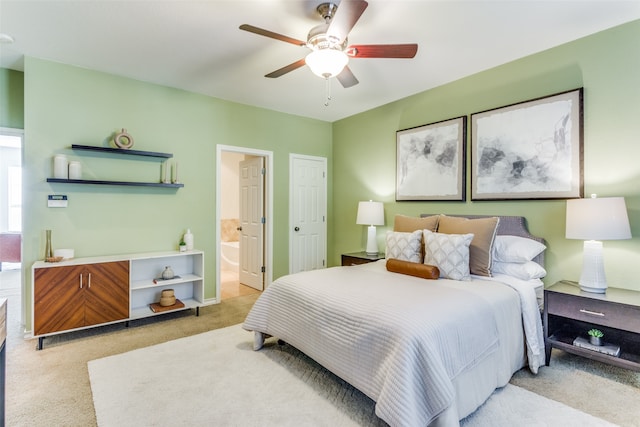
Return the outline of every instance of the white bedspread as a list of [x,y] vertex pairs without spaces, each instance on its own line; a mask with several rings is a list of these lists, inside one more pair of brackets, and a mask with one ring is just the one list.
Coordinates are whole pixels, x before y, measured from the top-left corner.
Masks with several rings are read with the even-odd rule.
[[475,278],[482,280],[489,280],[502,282],[513,288],[518,292],[521,301],[523,324],[525,334],[527,350],[528,365],[532,373],[537,374],[538,368],[545,363],[545,351],[543,330],[540,315],[540,306],[537,299],[536,291],[527,283],[521,280],[502,274],[496,274],[491,278],[487,277],[473,276]]
[[[513,372],[522,366],[522,354],[514,350],[522,347],[521,298],[511,287],[489,281],[474,280],[470,282],[443,280],[432,281],[388,272],[383,261],[360,266],[338,267],[295,274],[279,278],[258,299],[243,325],[245,329],[275,336],[296,347],[376,401],[376,414],[392,426],[426,426],[448,409],[461,402],[461,383],[469,385],[468,374],[477,366],[482,365],[482,378],[490,377],[493,385],[489,389],[505,385]],[[478,390],[471,390],[473,409],[490,395],[490,391],[478,401]],[[486,372],[487,365],[496,370],[495,374]],[[459,376],[467,379],[458,381]]]

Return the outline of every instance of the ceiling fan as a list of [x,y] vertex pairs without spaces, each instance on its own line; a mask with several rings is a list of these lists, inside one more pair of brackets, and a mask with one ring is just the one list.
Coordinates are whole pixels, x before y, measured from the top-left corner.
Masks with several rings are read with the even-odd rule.
[[350,58],[413,58],[417,52],[418,44],[388,44],[348,45],[348,35],[369,4],[363,0],[341,0],[338,13],[338,5],[329,2],[320,4],[316,9],[325,22],[312,28],[309,32],[306,41],[296,39],[247,24],[243,24],[239,28],[246,31],[310,49],[311,51],[306,57],[265,75],[265,77],[276,78],[301,67],[306,64],[317,75],[326,79],[336,76],[342,86],[347,88],[355,85],[359,82],[347,65]]

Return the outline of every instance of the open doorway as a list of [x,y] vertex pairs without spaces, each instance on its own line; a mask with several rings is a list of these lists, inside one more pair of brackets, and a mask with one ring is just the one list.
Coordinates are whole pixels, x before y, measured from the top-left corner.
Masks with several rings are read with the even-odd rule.
[[[216,298],[219,302],[224,299],[260,292],[270,284],[272,275],[272,249],[272,179],[271,175],[272,153],[263,151],[239,147],[218,145],[217,150],[217,172],[216,205],[217,265]],[[246,175],[256,176],[261,185],[247,184]],[[246,185],[252,185],[248,190]]]
[[24,315],[25,311],[22,306],[22,242],[22,163],[23,131],[18,129],[0,128],[0,280],[0,298],[8,298],[9,313],[13,313],[9,323],[19,322],[23,326],[25,323]]

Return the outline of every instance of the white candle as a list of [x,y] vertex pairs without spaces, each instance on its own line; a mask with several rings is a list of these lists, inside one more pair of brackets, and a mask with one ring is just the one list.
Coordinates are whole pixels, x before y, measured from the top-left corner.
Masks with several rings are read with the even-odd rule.
[[163,163],[164,169],[164,177],[163,181],[164,183],[168,183],[168,171],[169,167],[168,165],[168,161],[167,161]]
[[70,161],[68,167],[68,173],[69,179],[73,179],[77,180],[81,179],[81,166],[80,162],[76,161]]
[[178,162],[175,162],[175,171],[174,169],[175,174],[173,179],[173,183],[178,183]]
[[66,156],[62,155],[55,155],[54,158],[53,170],[53,174],[54,178],[63,179],[68,179],[68,162]]

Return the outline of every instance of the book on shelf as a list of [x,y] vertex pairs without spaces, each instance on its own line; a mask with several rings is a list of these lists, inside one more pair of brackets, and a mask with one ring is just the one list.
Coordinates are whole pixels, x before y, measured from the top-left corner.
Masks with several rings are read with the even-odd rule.
[[588,339],[582,337],[578,337],[573,341],[573,345],[579,347],[584,348],[601,353],[616,357],[619,357],[620,353],[620,346],[613,344],[609,343],[605,343],[599,346],[591,344]]

